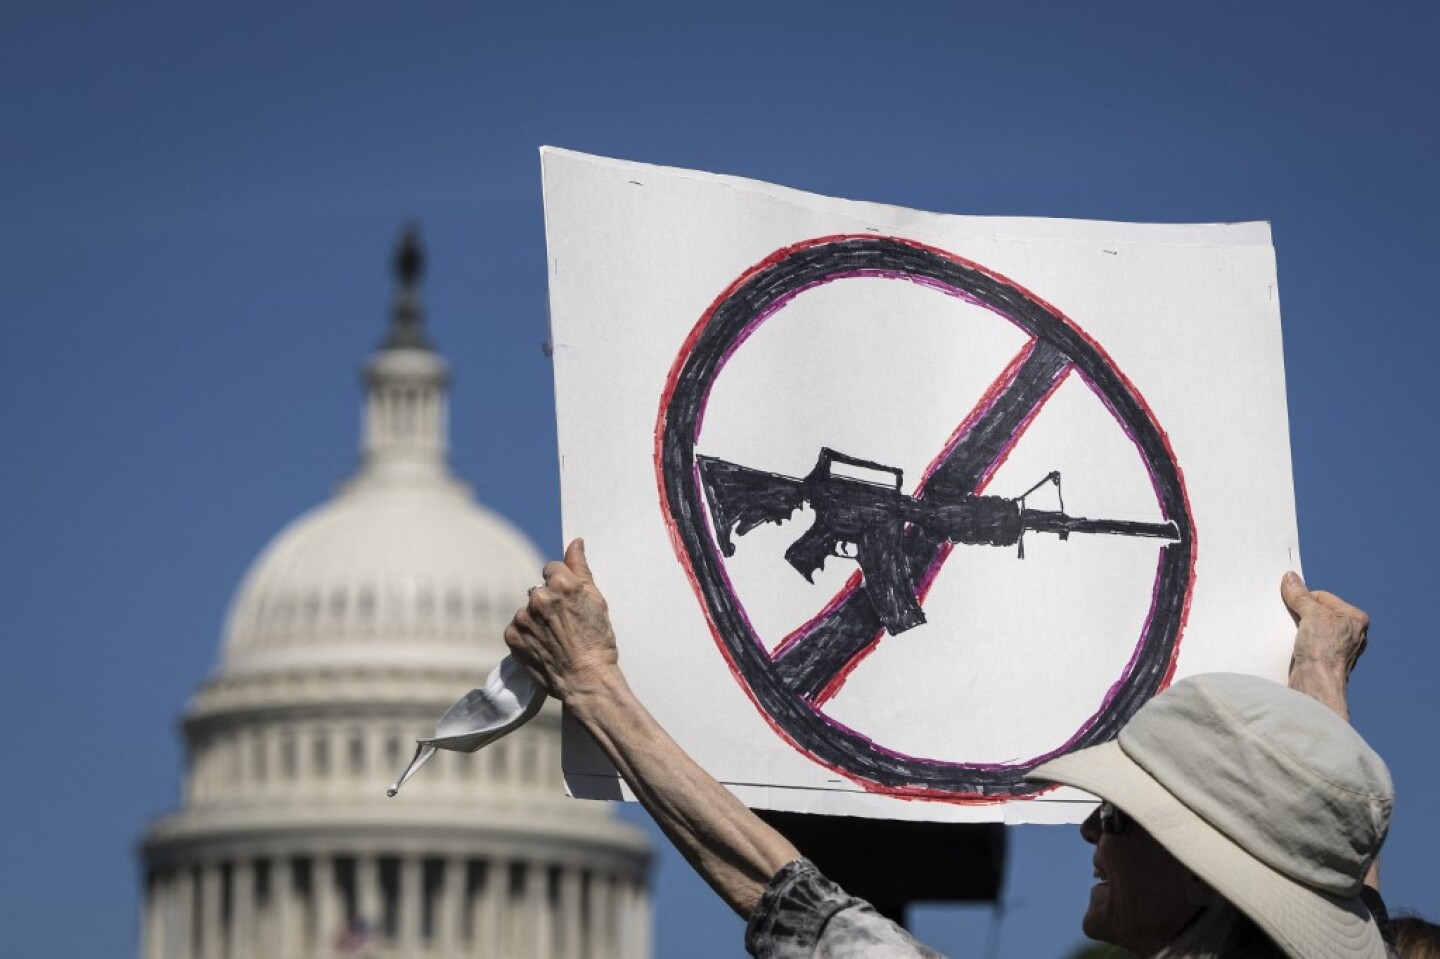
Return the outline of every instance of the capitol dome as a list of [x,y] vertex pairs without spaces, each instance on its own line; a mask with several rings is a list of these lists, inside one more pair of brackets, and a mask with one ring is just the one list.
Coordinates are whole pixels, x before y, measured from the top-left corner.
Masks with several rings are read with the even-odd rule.
[[399,286],[389,331],[365,369],[364,429],[359,466],[327,502],[287,525],[258,556],[236,590],[226,621],[217,668],[192,697],[183,721],[187,757],[182,809],[152,822],[141,844],[146,886],[141,959],[330,959],[334,956],[457,959],[647,959],[649,952],[648,846],[638,829],[613,818],[606,804],[566,799],[560,771],[560,716],[553,703],[517,732],[475,754],[441,753],[397,799],[384,792],[451,702],[483,680],[505,653],[502,630],[540,575],[542,560],[520,532],[484,505],[450,472],[446,448],[448,368],[423,331],[418,288],[421,260],[417,238],[408,233],[396,257]]
[[500,635],[512,612],[522,603],[527,587],[539,581],[542,561],[529,542],[501,517],[475,502],[463,486],[441,475],[386,482],[365,471],[330,501],[292,522],[260,554],[238,588],[228,619],[220,665],[228,672],[385,660],[474,668],[480,660],[491,666],[505,653]]

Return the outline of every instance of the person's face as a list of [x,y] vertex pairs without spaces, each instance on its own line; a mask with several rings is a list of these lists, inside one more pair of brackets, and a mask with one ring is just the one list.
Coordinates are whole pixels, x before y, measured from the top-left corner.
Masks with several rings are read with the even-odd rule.
[[1081,837],[1095,846],[1093,860],[1097,882],[1091,890],[1089,904],[1082,923],[1083,932],[1090,938],[1122,947],[1141,956],[1148,956],[1174,941],[1199,910],[1209,889],[1134,821],[1117,810],[1102,829],[1102,806],[1081,825]]

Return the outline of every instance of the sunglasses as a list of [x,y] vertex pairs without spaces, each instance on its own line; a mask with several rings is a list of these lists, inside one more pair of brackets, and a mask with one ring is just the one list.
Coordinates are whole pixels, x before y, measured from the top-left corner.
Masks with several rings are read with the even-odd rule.
[[1127,816],[1117,807],[1109,801],[1102,801],[1096,811],[1099,826],[1102,832],[1113,835],[1118,835],[1125,830],[1129,821]]

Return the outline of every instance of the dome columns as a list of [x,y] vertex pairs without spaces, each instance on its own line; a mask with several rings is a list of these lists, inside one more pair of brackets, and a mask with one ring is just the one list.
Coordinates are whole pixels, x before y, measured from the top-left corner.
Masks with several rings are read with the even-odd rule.
[[386,349],[373,358],[365,373],[366,399],[362,445],[362,476],[391,474],[446,475],[448,420],[448,372],[442,359],[430,351],[407,349]]
[[[188,761],[183,784],[184,805],[199,815],[221,816],[274,803],[299,804],[314,812],[370,801],[392,808],[382,791],[413,752],[415,732],[428,729],[449,703],[419,700],[394,704],[357,706],[338,702],[234,709],[190,717],[184,728]],[[603,817],[603,810],[582,805],[577,809],[565,796],[560,772],[559,711],[551,706],[526,727],[481,752],[442,754],[413,789],[416,801],[463,802],[484,806],[562,809],[568,817]]]
[[461,959],[473,956],[536,959],[638,959],[650,955],[648,901],[642,877],[596,871],[577,864],[491,857],[316,853],[217,861],[153,871],[148,885],[141,959],[329,959],[346,944],[378,959]]

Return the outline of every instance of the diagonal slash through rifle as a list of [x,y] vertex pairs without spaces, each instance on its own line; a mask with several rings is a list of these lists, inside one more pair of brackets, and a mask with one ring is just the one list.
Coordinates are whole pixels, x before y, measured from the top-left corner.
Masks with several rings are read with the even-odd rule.
[[[908,523],[957,545],[1017,546],[1020,558],[1024,558],[1023,535],[1028,531],[1057,534],[1063,541],[1072,533],[1090,533],[1180,540],[1175,522],[1152,523],[1080,518],[1060,512],[1028,508],[1025,498],[1048,482],[1060,487],[1060,472],[1052,472],[1021,496],[1013,498],[967,493],[940,504],[903,494],[903,470],[822,448],[816,465],[804,479],[762,471],[701,454],[696,457],[718,544],[726,558],[735,554],[734,535],[744,535],[765,522],[780,524],[790,519],[796,509],[807,503],[816,514],[812,525],[786,549],[785,559],[810,582],[829,556],[856,560],[863,573],[869,600],[888,633],[894,635],[926,622],[904,554],[903,535]],[[893,484],[834,473],[835,463],[893,476]]]

